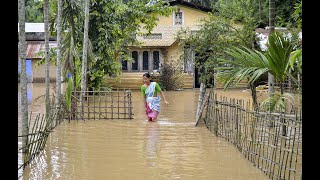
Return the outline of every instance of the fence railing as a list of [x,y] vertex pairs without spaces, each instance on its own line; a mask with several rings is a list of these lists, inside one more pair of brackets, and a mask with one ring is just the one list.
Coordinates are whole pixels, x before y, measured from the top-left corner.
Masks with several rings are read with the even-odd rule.
[[[73,91],[71,101],[72,103],[71,110],[66,109],[66,103],[63,99],[60,106],[56,107],[53,103],[49,115],[42,114],[38,114],[34,117],[31,111],[28,120],[28,124],[29,130],[27,135],[18,135],[18,171],[23,170],[44,148],[48,137],[51,131],[64,120],[69,119],[81,119],[85,120],[94,119],[92,120],[101,119],[132,119],[133,114],[132,110],[131,91],[123,89],[121,92],[120,90],[114,91]],[[82,94],[82,101],[80,101],[80,96]]]
[[258,168],[264,172],[270,179],[302,179],[302,117],[301,113],[296,112],[292,114],[260,112],[252,111],[252,105],[248,102],[244,102],[243,100],[229,99],[221,96],[219,101],[217,95],[212,91],[209,95],[206,111],[205,124],[209,130],[213,132],[216,135],[224,138],[228,141],[236,146],[242,154]]
[[[119,91],[121,90],[115,91],[73,91],[71,100],[72,104],[71,109],[71,119],[84,120],[88,120],[111,119],[133,119],[131,94],[131,90],[125,90]],[[82,93],[82,100],[80,100],[80,96]]]

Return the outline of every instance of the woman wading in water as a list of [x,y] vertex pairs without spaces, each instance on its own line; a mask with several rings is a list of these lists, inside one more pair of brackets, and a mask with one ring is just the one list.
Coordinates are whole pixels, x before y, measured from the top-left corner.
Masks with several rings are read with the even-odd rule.
[[143,76],[143,80],[144,84],[141,87],[142,96],[144,97],[144,101],[146,109],[146,114],[149,121],[156,121],[159,113],[160,111],[160,102],[161,98],[158,95],[159,91],[164,100],[165,104],[169,104],[165,97],[163,92],[160,87],[158,83],[152,81],[149,73],[145,73]]

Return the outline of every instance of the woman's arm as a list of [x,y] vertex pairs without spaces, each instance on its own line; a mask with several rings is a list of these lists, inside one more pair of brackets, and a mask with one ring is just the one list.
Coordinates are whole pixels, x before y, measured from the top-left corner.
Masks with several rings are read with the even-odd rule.
[[164,94],[162,90],[160,90],[161,95],[164,100],[165,104],[169,104],[169,103],[166,99]]

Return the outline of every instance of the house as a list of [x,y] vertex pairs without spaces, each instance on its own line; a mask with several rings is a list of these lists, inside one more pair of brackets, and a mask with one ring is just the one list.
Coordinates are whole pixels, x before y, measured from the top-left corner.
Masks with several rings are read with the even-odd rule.
[[[149,36],[136,36],[137,40],[141,42],[141,47],[133,46],[129,47],[131,56],[134,61],[122,61],[122,73],[119,78],[106,77],[106,81],[115,88],[124,88],[139,89],[142,83],[142,75],[146,72],[159,72],[161,69],[161,65],[166,62],[177,62],[184,51],[176,38],[177,33],[182,29],[188,29],[192,31],[197,31],[200,27],[200,19],[209,17],[208,11],[209,13],[213,9],[197,5],[193,3],[180,0],[169,1],[171,7],[173,6],[177,7],[177,11],[172,12],[168,17],[163,16],[159,16],[158,24]],[[45,66],[43,65],[38,66],[36,63],[44,57],[37,56],[37,52],[44,50],[44,23],[26,23],[27,59],[27,64],[32,64],[29,68],[31,82],[44,82],[45,74]],[[189,60],[185,62],[185,72],[183,80],[183,88],[195,88],[195,79],[192,59]],[[50,78],[52,78],[51,82],[55,81],[56,70],[55,65],[51,64],[50,69]],[[50,38],[50,47],[56,47],[56,42],[54,38]]]
[[[182,29],[188,29],[191,31],[197,31],[200,27],[202,18],[208,18],[209,16],[208,12],[212,12],[211,8],[200,6],[193,3],[180,0],[170,1],[170,6],[175,6],[177,10],[173,12],[167,17],[163,16],[159,16],[159,20],[157,25],[153,30],[151,34],[147,36],[136,36],[137,40],[142,43],[140,47],[132,46],[130,48],[130,53],[133,61],[122,61],[122,73],[118,79],[111,77],[106,78],[107,82],[115,88],[124,88],[139,89],[142,83],[142,75],[146,72],[157,72],[161,71],[161,65],[165,63],[174,62],[178,61],[184,50],[179,44],[179,41],[176,37],[178,32]],[[184,62],[184,69],[183,88],[192,88],[196,87],[195,81],[198,77],[195,76],[192,59]]]
[[[38,53],[45,50],[45,48],[44,23],[25,23],[26,45],[26,66],[27,78],[28,82],[32,83],[32,82],[36,83],[37,82],[45,82],[45,64],[38,65],[38,62],[44,57]],[[50,67],[49,72],[50,82],[54,82],[56,78],[56,66],[52,63],[50,63]],[[54,37],[49,37],[49,48],[57,47],[57,45]],[[20,65],[18,62],[18,73],[20,70]],[[18,27],[18,33],[19,31],[19,25]]]

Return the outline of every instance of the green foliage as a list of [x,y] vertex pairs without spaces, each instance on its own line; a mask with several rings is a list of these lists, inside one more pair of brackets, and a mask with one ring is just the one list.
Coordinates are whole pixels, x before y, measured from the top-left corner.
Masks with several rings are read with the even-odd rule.
[[39,0],[26,0],[26,5],[25,9],[26,15],[26,22],[38,23],[42,23],[44,21],[43,14],[43,8],[44,2]]
[[292,70],[296,70],[300,73],[302,73],[302,49],[300,49],[293,51],[291,54],[290,61],[289,61],[291,69]]
[[278,32],[273,32],[269,37],[267,45],[266,57],[268,58],[269,66],[269,72],[274,75],[277,80],[281,83],[285,81],[286,80],[289,68],[289,60],[291,52],[294,50],[294,46],[291,42],[289,38],[285,37],[285,35]]
[[[62,6],[63,6],[62,14],[63,14],[62,24],[63,30],[61,46],[62,62],[63,66],[63,70],[62,74],[66,77],[66,74],[70,72],[73,78],[75,89],[79,90],[81,82],[82,70],[81,66],[81,62],[82,58],[81,54],[83,46],[83,36],[84,38],[83,31],[84,15],[83,11],[84,5],[81,0],[75,0],[71,1],[67,0],[63,0]],[[50,29],[53,35],[56,34],[54,23],[57,16],[57,5],[56,1],[51,1],[51,14],[50,18],[51,24]],[[88,67],[90,68],[95,60],[95,56],[93,52],[93,47],[91,42],[89,38],[88,47]],[[54,54],[54,58],[56,59],[56,55]]]
[[280,27],[297,27],[297,23],[294,19],[292,15],[293,14],[295,10],[295,3],[301,0],[282,0],[280,1],[275,1],[275,8],[276,6],[275,13],[276,17],[275,26]]
[[[49,49],[49,53],[50,61],[49,59],[50,63],[51,63],[55,65],[56,65],[56,60],[57,48],[55,47],[53,47]],[[36,64],[38,66],[45,64],[45,51],[40,51],[36,53],[35,56],[38,57],[42,57],[41,60],[37,61]]]
[[215,68],[220,76],[225,76],[225,88],[227,88],[233,83],[238,84],[242,79],[249,78],[248,83],[253,83],[261,76],[267,72],[271,73],[275,78],[275,79],[281,83],[285,81],[288,76],[289,72],[289,67],[290,63],[289,59],[290,55],[293,50],[293,45],[288,38],[284,38],[284,34],[280,34],[279,32],[274,32],[269,36],[269,40],[267,45],[268,49],[267,48],[266,55],[256,50],[252,50],[248,48],[244,47],[240,48],[236,47],[229,48],[226,52],[233,58],[223,59],[224,58],[219,59],[219,64],[223,66]]
[[244,22],[246,18],[250,17],[254,18],[255,23],[256,22],[260,22],[266,24],[268,23],[268,0],[219,0],[215,3],[214,7],[218,12],[219,15],[234,21]]
[[294,106],[294,99],[293,95],[289,93],[279,94],[276,93],[272,96],[267,98],[261,102],[260,107],[263,110],[273,112],[285,112],[286,107],[289,105]]
[[[194,63],[196,68],[200,69],[200,81],[206,83],[211,79],[214,72],[214,68],[219,58],[225,58],[229,56],[224,50],[228,48],[234,46],[239,46],[252,47],[254,42],[256,38],[255,34],[253,30],[255,25],[253,21],[249,19],[241,25],[234,24],[229,20],[210,14],[210,18],[206,20],[203,20],[203,24],[199,31],[192,33],[188,30],[179,32],[178,39],[183,39],[181,46],[185,48],[190,48],[194,51],[195,55]],[[181,59],[185,59],[187,54],[183,54]],[[186,34],[190,34],[190,35],[185,37]]]
[[[248,82],[251,84],[255,83],[259,78],[267,72],[271,73],[275,77],[276,81],[280,83],[280,95],[275,94],[273,98],[269,98],[265,101],[263,105],[265,108],[267,105],[270,110],[278,110],[284,107],[283,92],[283,84],[288,77],[290,77],[296,81],[294,77],[291,74],[289,70],[293,61],[296,61],[296,57],[292,60],[289,59],[293,51],[294,46],[290,39],[283,34],[284,33],[274,32],[269,36],[269,40],[267,46],[268,48],[265,54],[262,53],[256,50],[252,50],[248,48],[244,47],[240,48],[236,47],[232,47],[226,51],[232,58],[224,59],[219,59],[220,67],[215,68],[218,72],[218,76],[222,76],[224,80],[226,90],[230,85],[239,83],[242,79],[248,79]],[[299,51],[297,51],[297,56],[298,58]]]
[[183,77],[184,77],[182,72],[183,72],[182,68],[181,63],[173,61],[169,62],[171,63],[166,63],[162,64],[161,68],[161,72],[159,77],[158,77],[160,82],[159,83],[161,87],[162,88],[168,91],[172,90],[183,89]]
[[128,46],[138,44],[135,37],[137,34],[141,35],[150,33],[153,28],[157,25],[158,19],[158,15],[163,15],[167,16],[171,11],[171,7],[165,5],[165,1],[158,1],[152,4],[147,4],[148,0],[134,0],[126,3],[122,3],[117,0],[101,1],[93,0],[90,7],[90,19],[89,36],[92,41],[93,47],[93,52],[97,56],[88,72],[90,77],[89,83],[89,87],[96,89],[100,87],[105,75],[109,75],[118,76],[121,72],[121,59],[131,59],[126,52],[128,51]]
[[[253,18],[255,22],[260,23],[264,25],[269,25],[269,0],[218,0],[215,2],[211,2],[213,8],[217,11],[220,16],[236,21],[243,22],[246,18],[251,17]],[[275,10],[275,25],[283,27],[296,27],[300,28],[301,26],[302,3],[301,0],[279,0],[275,1],[275,5],[276,9]]]
[[295,3],[294,8],[295,9],[292,15],[292,17],[296,22],[298,28],[302,28],[302,0],[299,0]]
[[214,69],[217,71],[217,76],[224,81],[224,89],[226,89],[233,85],[237,85],[241,81],[248,78],[248,83],[253,83],[257,80],[264,74],[269,71],[269,64],[268,60],[264,55],[264,54],[256,50],[252,50],[248,48],[244,47],[240,48],[236,47],[232,47],[225,51],[233,58],[224,59],[222,58],[219,59],[219,66]]
[[71,103],[71,99],[73,87],[73,79],[71,76],[68,81],[68,85],[66,90],[65,97],[66,106],[67,110],[70,110]]

